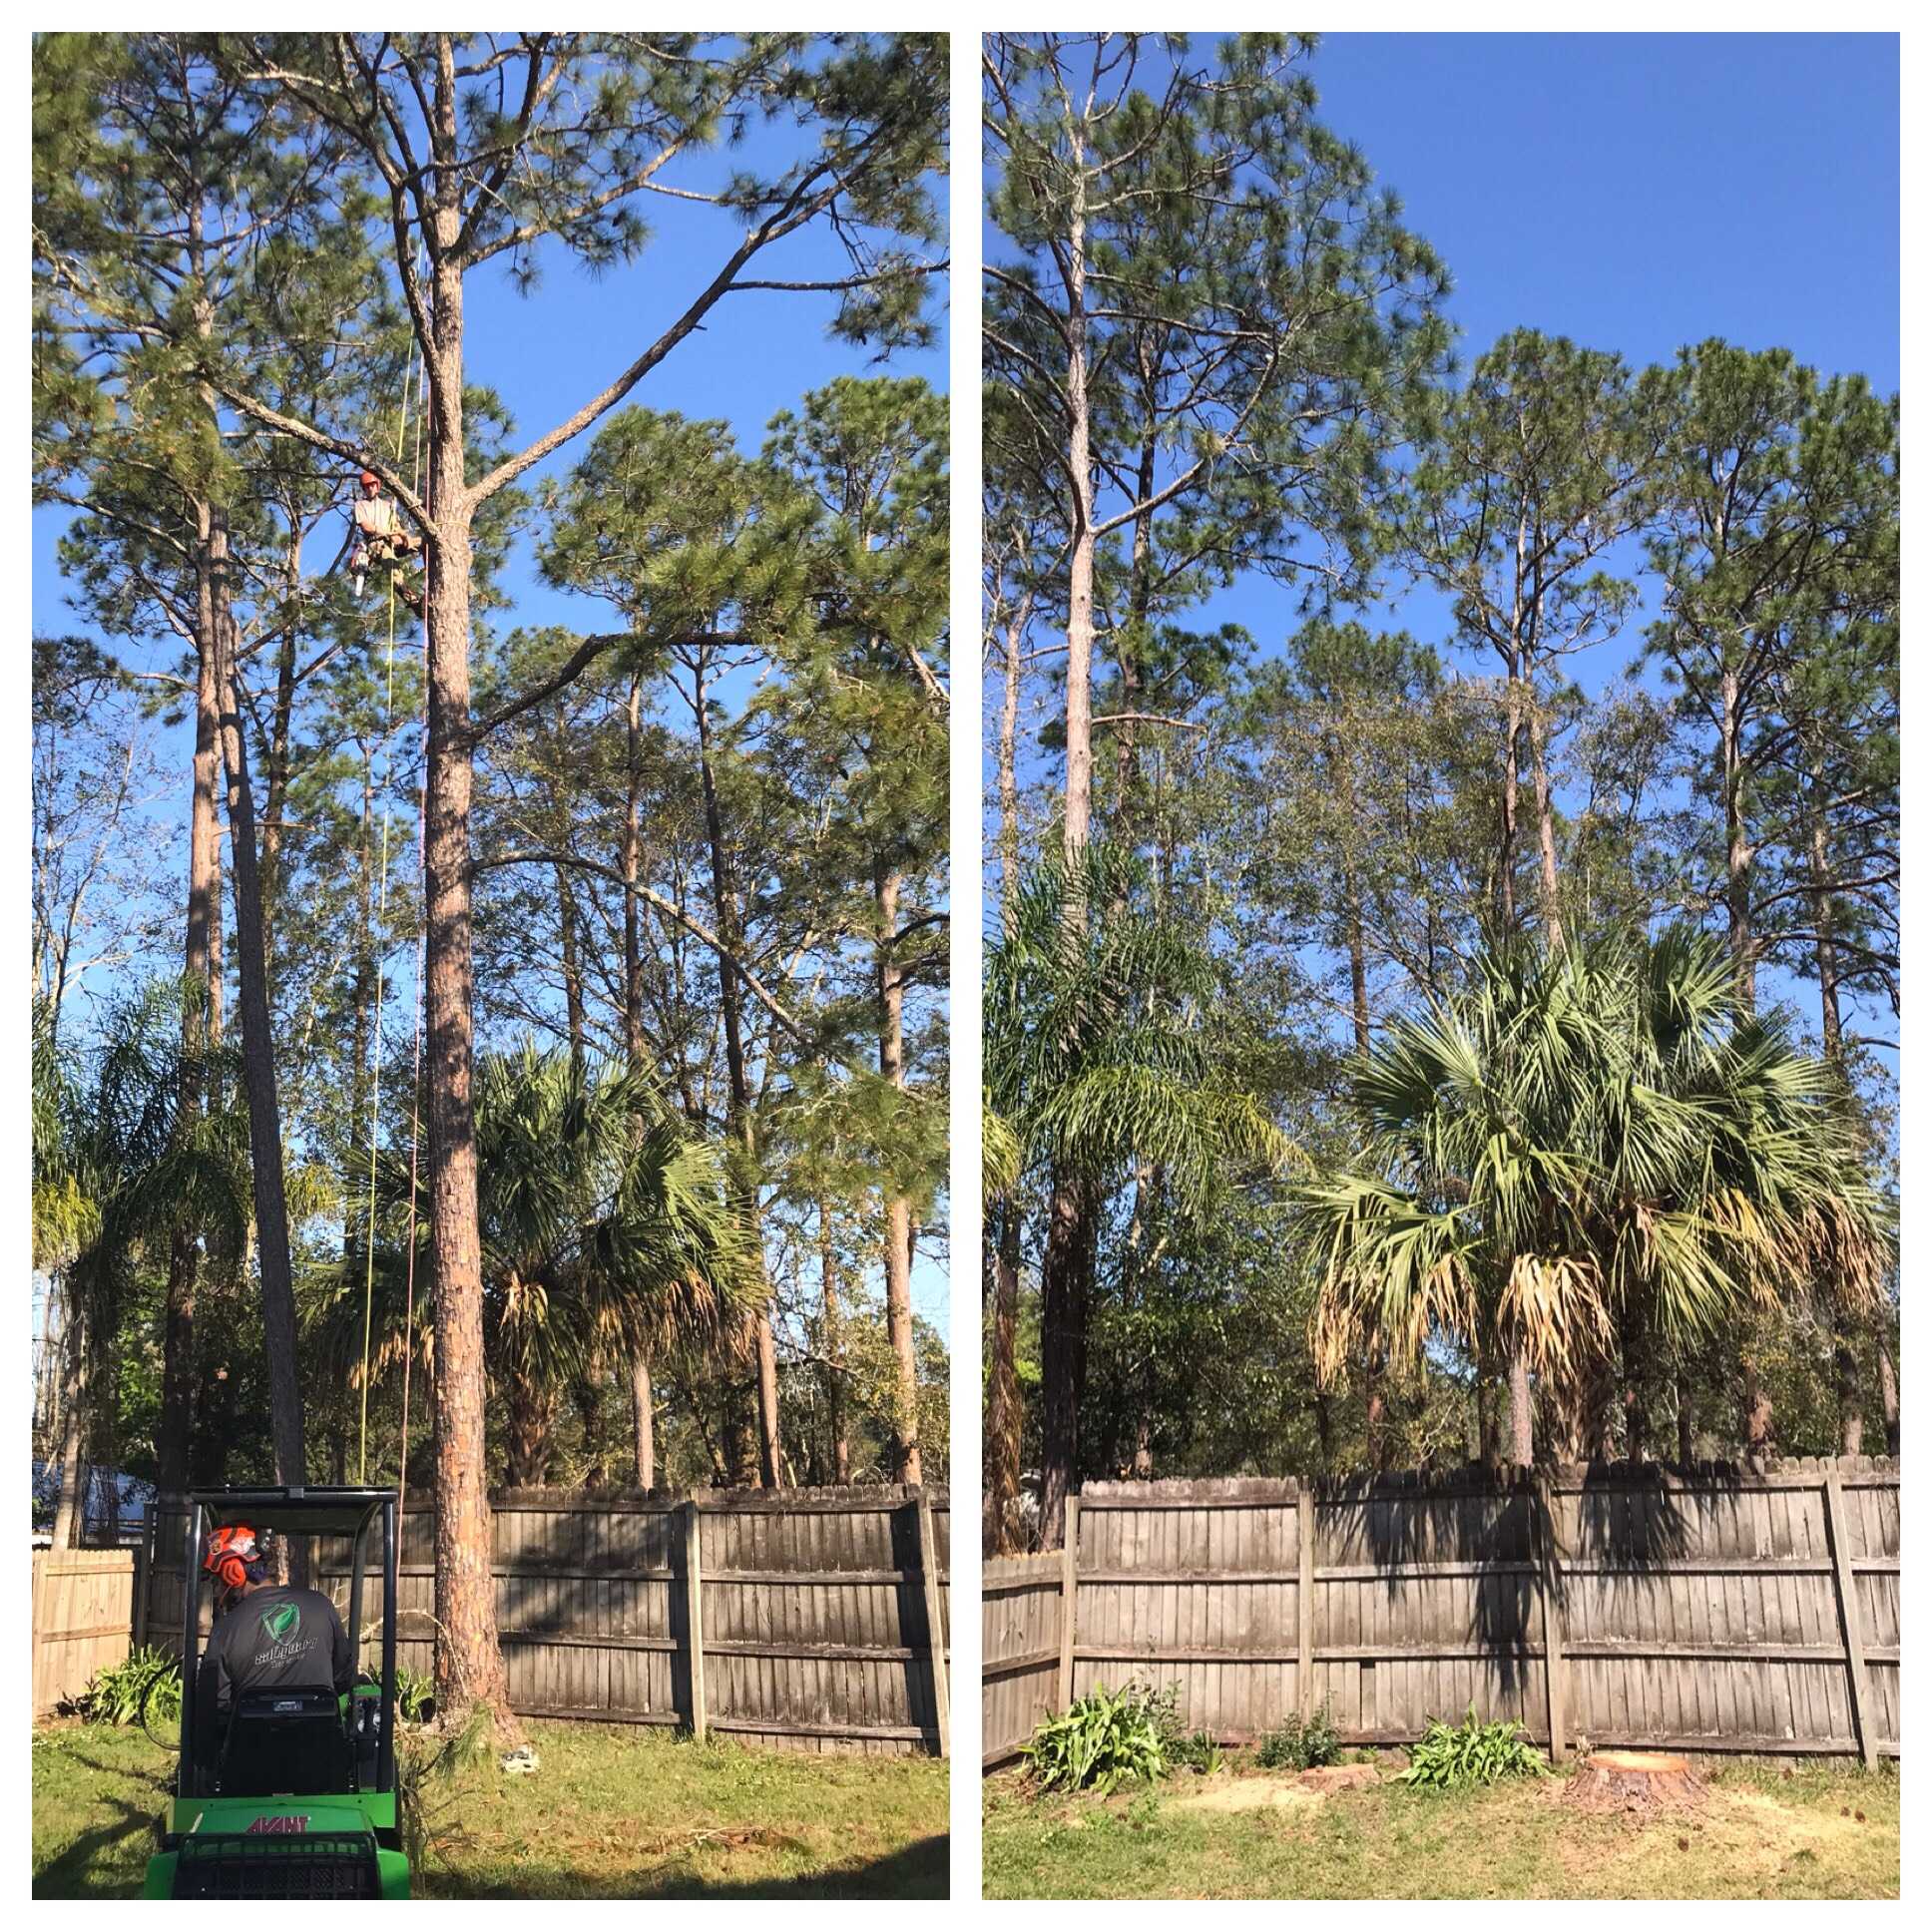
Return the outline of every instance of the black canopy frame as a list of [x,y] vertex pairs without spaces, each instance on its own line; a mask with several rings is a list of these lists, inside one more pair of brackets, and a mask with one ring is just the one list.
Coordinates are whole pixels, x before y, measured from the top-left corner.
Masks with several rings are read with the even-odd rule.
[[371,1533],[380,1525],[383,1578],[378,1753],[375,1790],[395,1790],[394,1725],[396,1702],[396,1664],[398,1495],[390,1489],[326,1486],[190,1491],[184,1562],[184,1615],[182,1653],[182,1707],[181,1796],[201,1796],[202,1767],[197,1764],[194,1747],[200,1656],[201,1558],[204,1537],[211,1530],[244,1524],[257,1532],[313,1539],[338,1535],[351,1539],[349,1630],[353,1669],[360,1673],[363,1589]]

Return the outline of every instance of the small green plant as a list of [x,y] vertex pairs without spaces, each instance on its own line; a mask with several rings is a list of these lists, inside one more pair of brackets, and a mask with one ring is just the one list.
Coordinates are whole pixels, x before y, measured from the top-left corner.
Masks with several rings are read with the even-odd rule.
[[1131,1684],[1112,1693],[1103,1685],[1062,1713],[1042,1720],[1021,1752],[1042,1791],[1092,1789],[1104,1796],[1131,1780],[1155,1781],[1167,1773],[1168,1763],[1154,1695],[1146,1688]]
[[401,1722],[418,1723],[425,1721],[433,1714],[434,1687],[433,1677],[429,1673],[414,1671],[399,1665],[396,1671],[397,1709]]
[[1522,1725],[1512,1720],[1479,1722],[1472,1700],[1462,1724],[1452,1724],[1433,1717],[1422,1739],[1413,1747],[1407,1769],[1397,1774],[1398,1781],[1420,1788],[1444,1789],[1491,1784],[1505,1777],[1544,1774],[1549,1768],[1544,1756],[1521,1735]]
[[181,1688],[179,1664],[159,1649],[144,1648],[96,1674],[73,1704],[85,1721],[125,1726],[146,1722],[150,1728],[179,1727]]
[[1262,1735],[1256,1747],[1257,1762],[1264,1768],[1300,1771],[1338,1762],[1341,1754],[1340,1739],[1325,1702],[1305,1719],[1296,1713]]
[[1223,1760],[1218,1743],[1211,1731],[1204,1728],[1188,1732],[1180,1732],[1163,1740],[1163,1749],[1171,1770],[1187,1769],[1205,1776],[1211,1776],[1220,1769]]
[[1164,1690],[1146,1692],[1161,1740],[1169,1771],[1190,1770],[1208,1776],[1219,1769],[1222,1761],[1218,1745],[1212,1733],[1205,1728],[1193,1730],[1187,1728],[1180,1709],[1180,1687],[1171,1685]]

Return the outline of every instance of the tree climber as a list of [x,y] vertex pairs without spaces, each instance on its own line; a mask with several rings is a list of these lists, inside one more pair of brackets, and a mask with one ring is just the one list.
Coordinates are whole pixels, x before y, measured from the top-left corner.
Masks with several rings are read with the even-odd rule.
[[[405,528],[394,503],[382,495],[380,479],[374,472],[363,468],[358,479],[360,494],[351,506],[352,550],[349,560],[355,596],[361,598],[367,573],[373,564],[401,565],[424,550],[421,536]],[[411,610],[421,615],[421,599],[398,578],[394,588]]]

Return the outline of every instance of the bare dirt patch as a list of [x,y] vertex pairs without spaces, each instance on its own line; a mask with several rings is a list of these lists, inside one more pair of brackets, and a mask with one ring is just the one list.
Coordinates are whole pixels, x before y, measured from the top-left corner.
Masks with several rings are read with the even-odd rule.
[[1340,1765],[1323,1767],[1288,1776],[1262,1774],[1211,1780],[1201,1791],[1177,1801],[1172,1808],[1186,1812],[1234,1813],[1315,1806],[1337,1791],[1378,1783],[1379,1774],[1373,1765]]

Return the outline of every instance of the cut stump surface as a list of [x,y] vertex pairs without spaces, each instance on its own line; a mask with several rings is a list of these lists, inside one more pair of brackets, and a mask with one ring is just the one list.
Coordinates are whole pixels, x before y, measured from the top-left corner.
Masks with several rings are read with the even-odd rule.
[[1618,1810],[1648,1815],[1695,1808],[1703,1802],[1706,1788],[1687,1757],[1678,1753],[1625,1750],[1602,1750],[1589,1754],[1562,1790],[1563,1801],[1585,1809],[1603,1811]]

